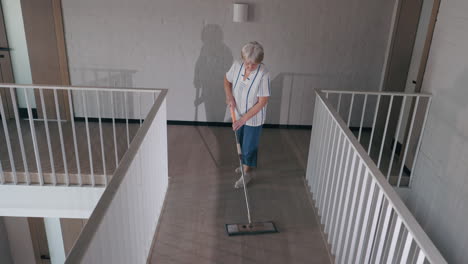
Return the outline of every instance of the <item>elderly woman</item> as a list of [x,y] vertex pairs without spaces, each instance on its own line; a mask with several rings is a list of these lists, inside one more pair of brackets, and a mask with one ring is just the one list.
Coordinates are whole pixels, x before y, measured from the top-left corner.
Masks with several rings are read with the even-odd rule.
[[[225,76],[224,81],[224,87],[226,95],[226,103],[235,110],[237,121],[232,124],[233,130],[237,130],[238,139],[241,146],[242,154],[243,158],[242,162],[244,169],[245,185],[252,179],[252,171],[257,165],[257,155],[260,133],[265,120],[267,103],[270,95],[270,76],[268,71],[262,62],[264,57],[264,51],[262,45],[257,42],[250,42],[243,46],[241,50],[241,55],[242,61],[235,61]],[[235,184],[235,188],[239,188],[243,187],[242,177]],[[236,168],[236,172],[240,174],[240,168]]]

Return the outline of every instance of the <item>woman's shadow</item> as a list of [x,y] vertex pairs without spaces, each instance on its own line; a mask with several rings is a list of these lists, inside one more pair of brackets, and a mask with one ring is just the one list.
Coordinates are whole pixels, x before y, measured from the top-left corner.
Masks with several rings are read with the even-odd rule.
[[194,83],[196,90],[196,94],[194,102],[195,108],[195,121],[199,121],[198,113],[201,104],[204,104],[206,119],[207,122],[223,122],[224,120],[226,106],[223,85],[224,76],[231,66],[233,59],[232,53],[228,47],[223,42],[223,33],[220,26],[215,24],[208,24],[203,28],[201,37],[203,42],[203,45],[195,66]]
[[[193,82],[196,92],[194,103],[195,108],[194,121],[200,121],[199,113],[202,109],[200,106],[204,105],[206,122],[225,122],[226,108],[224,86],[224,76],[232,64],[233,60],[232,51],[223,43],[223,32],[220,26],[215,24],[209,24],[204,26],[201,35],[203,43],[199,56],[196,62]],[[214,162],[217,167],[225,165],[222,144],[223,131],[218,128],[208,127],[208,133],[201,133],[200,128],[198,129],[201,137],[209,151]],[[214,136],[215,146],[208,144],[212,142],[205,139]]]

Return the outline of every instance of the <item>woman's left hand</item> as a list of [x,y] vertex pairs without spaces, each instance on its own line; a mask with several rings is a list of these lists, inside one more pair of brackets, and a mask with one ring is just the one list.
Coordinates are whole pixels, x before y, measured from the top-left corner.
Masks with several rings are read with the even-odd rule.
[[247,121],[243,119],[245,118],[240,118],[240,119],[233,123],[232,126],[233,130],[235,131],[242,127],[246,122]]

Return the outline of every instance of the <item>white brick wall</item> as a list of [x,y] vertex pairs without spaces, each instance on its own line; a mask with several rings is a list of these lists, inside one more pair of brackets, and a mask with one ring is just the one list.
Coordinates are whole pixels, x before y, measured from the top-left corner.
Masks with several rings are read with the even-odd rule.
[[468,188],[468,32],[468,0],[456,0],[454,1],[442,1],[439,14],[423,86],[423,91],[432,93],[434,97],[422,143],[421,153],[417,162],[413,187],[408,200],[409,207],[415,214],[418,220],[450,263],[466,263],[468,259]]

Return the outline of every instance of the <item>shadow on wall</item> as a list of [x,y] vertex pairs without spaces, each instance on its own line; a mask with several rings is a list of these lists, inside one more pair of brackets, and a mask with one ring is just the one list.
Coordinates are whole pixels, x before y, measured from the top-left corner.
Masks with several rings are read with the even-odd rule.
[[223,32],[220,26],[215,24],[208,24],[202,29],[201,37],[203,44],[195,66],[194,81],[193,81],[196,92],[194,103],[195,109],[195,115],[194,120],[199,122],[199,117],[200,105],[204,105],[206,116],[206,121],[211,122],[223,122],[226,110],[225,97],[223,86],[224,76],[232,64],[233,60],[232,52],[223,42]]
[[[138,72],[134,70],[120,69],[92,68],[75,68],[71,70],[74,85],[102,87],[110,87],[133,88],[134,75]],[[108,118],[112,117],[113,110],[115,118],[124,118],[127,116],[131,119],[137,119],[141,116],[145,116],[151,104],[149,98],[142,97],[138,94],[127,93],[126,99],[124,92],[114,92],[113,95],[114,106],[112,110],[111,93],[109,92],[99,92],[99,99],[102,117]],[[97,96],[97,92],[86,92],[84,95],[88,112],[87,113],[89,117],[98,117]],[[82,92],[77,91],[73,91],[73,105],[75,117],[84,117]]]

